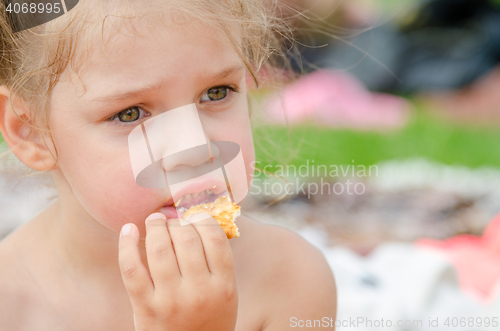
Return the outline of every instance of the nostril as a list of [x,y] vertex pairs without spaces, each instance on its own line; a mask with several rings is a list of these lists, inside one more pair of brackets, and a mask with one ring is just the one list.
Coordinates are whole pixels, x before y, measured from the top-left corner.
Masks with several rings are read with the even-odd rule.
[[187,169],[188,168],[192,167],[191,165],[183,164],[179,164],[173,165],[169,164],[165,165],[165,159],[162,159],[163,169],[168,172],[174,172],[183,171]]
[[[191,167],[195,167],[201,165],[205,163],[210,162],[210,153],[207,145],[203,145],[179,152],[173,155],[166,157],[162,159],[162,164],[164,171],[171,172],[179,170],[182,168]],[[219,155],[219,151],[217,150],[217,155]]]

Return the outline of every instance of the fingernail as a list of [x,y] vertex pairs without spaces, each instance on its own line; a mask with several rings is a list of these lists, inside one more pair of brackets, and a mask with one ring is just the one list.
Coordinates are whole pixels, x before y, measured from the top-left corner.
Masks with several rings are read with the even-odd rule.
[[121,234],[123,236],[128,235],[130,233],[132,229],[132,225],[130,224],[126,224],[122,227]]
[[145,222],[146,224],[150,221],[157,219],[161,219],[165,221],[166,221],[166,216],[161,213],[153,213],[146,218]]

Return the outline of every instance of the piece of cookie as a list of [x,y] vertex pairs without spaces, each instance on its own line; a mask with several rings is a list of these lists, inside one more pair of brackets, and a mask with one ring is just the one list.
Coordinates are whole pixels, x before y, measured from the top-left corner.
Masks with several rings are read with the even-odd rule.
[[228,239],[240,236],[238,229],[235,223],[235,219],[240,215],[240,207],[229,200],[228,196],[221,196],[212,203],[208,203],[196,205],[191,207],[186,211],[182,217],[185,219],[190,215],[201,212],[205,212],[211,215],[218,222],[225,232]]

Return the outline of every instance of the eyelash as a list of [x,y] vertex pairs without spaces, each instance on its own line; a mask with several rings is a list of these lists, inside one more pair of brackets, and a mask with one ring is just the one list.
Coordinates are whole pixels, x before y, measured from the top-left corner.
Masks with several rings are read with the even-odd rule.
[[[214,89],[225,88],[235,93],[239,93],[239,91],[237,87],[233,87],[228,85],[218,85],[220,86],[215,86],[208,89],[207,91],[202,97],[208,93],[208,91]],[[228,95],[226,95],[226,97],[220,100],[211,100],[212,103],[213,102],[219,103],[223,103],[227,102],[230,98],[227,97],[233,93],[228,93]],[[209,102],[210,102],[210,101],[205,101],[202,103]]]
[[[238,93],[239,93],[239,89],[237,87],[233,87],[228,85],[218,85],[220,86],[215,86],[208,89],[202,97],[207,94],[209,90],[220,88],[225,88],[233,92],[232,93],[228,93],[223,99],[219,100],[204,101],[200,103],[212,102],[220,104],[227,102],[230,100],[230,96],[234,93]],[[146,112],[140,106],[136,105],[127,108],[113,115],[107,119],[105,120],[111,122],[111,125],[117,125],[122,127],[125,126],[130,126],[135,124],[138,120],[130,122],[127,122],[115,121],[119,114],[127,110],[137,108],[141,111]],[[145,117],[152,115],[150,114],[146,116]]]
[[[126,126],[130,126],[136,123],[137,123],[138,120],[130,122],[127,122],[115,121],[116,118],[118,118],[119,114],[127,110],[137,108],[141,113],[145,112],[147,112],[140,107],[141,106],[135,105],[137,106],[132,106],[125,109],[113,115],[107,119],[105,120],[109,122],[110,122],[111,125]],[[146,117],[152,115],[148,112],[146,113],[150,114],[144,117]]]

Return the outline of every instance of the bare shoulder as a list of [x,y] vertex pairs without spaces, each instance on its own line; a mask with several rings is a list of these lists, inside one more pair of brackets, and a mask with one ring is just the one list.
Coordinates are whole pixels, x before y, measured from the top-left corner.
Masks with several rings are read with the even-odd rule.
[[0,242],[0,285],[0,321],[1,329],[16,331],[32,330],[56,330],[54,323],[50,323],[47,303],[44,299],[46,294],[38,289],[41,284],[46,284],[41,278],[40,269],[33,269],[33,261],[41,261],[42,266],[47,264],[46,255],[35,233],[40,233],[35,221],[31,220],[19,227],[2,240]]
[[298,272],[307,275],[311,275],[315,274],[319,271],[326,276],[325,278],[333,281],[333,274],[322,252],[298,234],[286,228],[274,225],[264,223],[249,218],[245,218],[239,224],[241,236],[246,237],[245,248],[247,250],[251,247],[250,253],[255,255],[263,262],[273,266],[273,272],[277,275],[280,273],[286,273],[293,269]]
[[30,299],[31,295],[29,288],[29,282],[26,282],[19,264],[16,260],[15,255],[15,248],[10,240],[2,240],[0,243],[0,265],[3,265],[0,269],[0,320],[2,326],[9,330],[23,330],[26,328],[23,324],[26,319],[26,314],[29,310],[32,300]]
[[336,315],[336,287],[333,273],[323,253],[298,234],[288,229],[278,226],[266,224],[246,218],[241,227],[242,236],[247,234],[252,243],[247,246],[254,248],[252,252],[247,255],[254,259],[254,265],[258,265],[262,273],[259,284],[266,294],[266,300],[269,304],[269,315],[266,321],[266,327],[273,330],[289,329],[294,317],[298,320],[309,320],[331,318],[335,321]]

